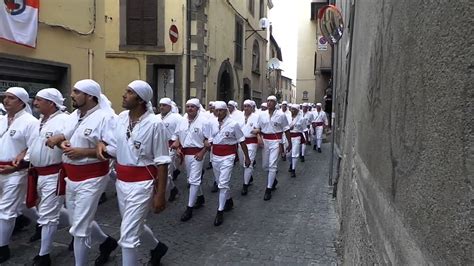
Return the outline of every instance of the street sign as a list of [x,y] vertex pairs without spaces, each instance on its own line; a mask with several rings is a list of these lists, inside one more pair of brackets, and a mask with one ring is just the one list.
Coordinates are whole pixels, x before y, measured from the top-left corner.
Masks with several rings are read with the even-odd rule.
[[171,25],[169,31],[169,35],[170,39],[173,44],[177,42],[179,36],[178,29],[176,26],[177,25]]
[[327,39],[323,36],[318,36],[318,50],[323,50],[323,51],[328,49],[328,43]]

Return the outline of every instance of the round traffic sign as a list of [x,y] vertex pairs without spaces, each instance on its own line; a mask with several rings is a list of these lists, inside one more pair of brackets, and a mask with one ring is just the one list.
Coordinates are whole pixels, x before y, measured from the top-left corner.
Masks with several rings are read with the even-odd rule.
[[176,43],[178,39],[179,35],[178,28],[177,29],[176,25],[171,25],[169,31],[169,36],[172,43]]

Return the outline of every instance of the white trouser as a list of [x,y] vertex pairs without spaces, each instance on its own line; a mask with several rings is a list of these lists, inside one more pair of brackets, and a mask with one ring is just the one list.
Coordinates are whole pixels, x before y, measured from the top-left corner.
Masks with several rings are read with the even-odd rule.
[[257,155],[258,144],[253,143],[251,144],[247,144],[247,146],[249,157],[251,162],[249,167],[245,167],[245,159],[244,154],[242,149],[239,144],[239,146],[238,153],[241,164],[244,168],[244,184],[248,185],[251,175],[252,177],[254,167],[253,166],[253,162],[255,161],[256,153]]
[[185,163],[186,170],[188,177],[188,183],[192,185],[197,185],[198,187],[201,183],[201,177],[203,165],[204,160],[198,161],[193,157],[196,155],[185,155],[184,159]]
[[57,186],[58,177],[58,173],[55,174],[47,175],[42,175],[38,176],[38,180],[37,191],[40,201],[38,205],[38,211],[39,217],[37,223],[41,225],[46,225],[48,224],[57,225],[59,222],[60,211],[64,202],[64,196],[57,196],[56,192]]
[[292,137],[291,140],[292,144],[291,157],[294,158],[298,158],[300,156],[301,144],[301,137],[299,136],[297,137]]
[[315,134],[314,139],[316,143],[318,148],[320,148],[322,141],[323,128],[325,127],[321,126],[318,126],[316,127],[315,128]]
[[70,234],[75,237],[79,237],[88,238],[87,243],[90,243],[91,225],[97,210],[98,202],[102,193],[103,193],[109,181],[109,175],[108,175],[76,182],[66,178],[66,203],[71,222]]
[[5,175],[0,174],[0,219],[3,220],[15,219],[18,215],[18,211],[21,205],[25,201],[26,197],[27,181],[27,174],[25,170],[22,170],[11,174]]
[[224,156],[219,156],[214,154],[213,153],[212,158],[213,171],[218,184],[218,188],[221,189],[229,189],[230,187],[230,180],[232,172],[235,159],[235,154]]
[[116,187],[119,209],[122,219],[120,231],[121,238],[118,242],[122,248],[137,248],[140,244],[140,237],[143,233],[144,221],[149,211],[149,207],[153,193],[154,181],[152,180],[133,182],[125,182],[117,179],[116,183]]
[[173,172],[177,169],[176,166],[176,151],[172,149],[171,148],[169,154],[171,159],[171,163],[169,164],[168,165],[168,170],[167,189],[167,193],[169,193],[169,189],[170,190],[176,187],[175,186],[173,179]]
[[279,153],[280,153],[279,146],[281,142],[281,140],[279,139],[273,140],[263,139],[264,145],[262,153],[262,167],[267,171],[272,172],[277,172]]

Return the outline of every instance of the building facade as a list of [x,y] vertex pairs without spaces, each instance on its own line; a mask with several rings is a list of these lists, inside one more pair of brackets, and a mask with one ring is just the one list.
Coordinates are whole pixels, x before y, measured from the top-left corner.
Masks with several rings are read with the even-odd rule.
[[292,79],[284,76],[282,76],[281,79],[281,84],[280,86],[282,94],[281,99],[281,101],[286,101],[289,103],[293,103],[295,100],[293,96],[293,88]]

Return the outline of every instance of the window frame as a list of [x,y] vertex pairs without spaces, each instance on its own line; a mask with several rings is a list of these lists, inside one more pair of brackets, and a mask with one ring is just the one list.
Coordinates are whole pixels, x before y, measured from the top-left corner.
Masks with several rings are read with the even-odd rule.
[[261,64],[260,65],[261,60],[260,51],[260,45],[258,41],[256,40],[254,40],[254,42],[252,46],[252,72],[256,74],[260,74],[260,70]]
[[243,64],[244,42],[244,24],[242,20],[238,17],[236,15],[235,20],[235,24],[234,45],[234,63],[236,67],[242,68]]

